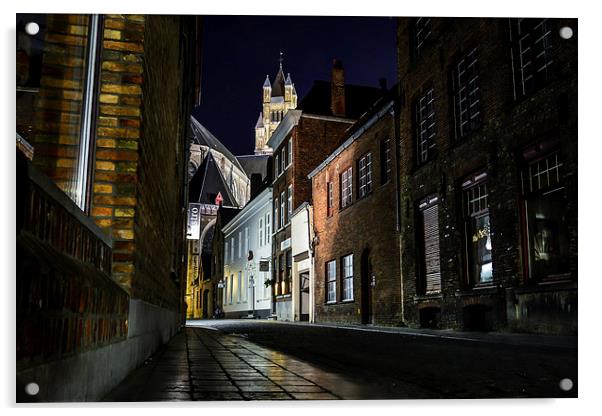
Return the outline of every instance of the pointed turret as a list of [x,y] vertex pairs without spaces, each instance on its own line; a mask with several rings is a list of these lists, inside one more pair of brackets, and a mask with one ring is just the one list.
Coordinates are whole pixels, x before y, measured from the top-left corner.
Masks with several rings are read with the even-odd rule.
[[269,75],[266,75],[266,78],[263,85],[263,102],[265,103],[269,103],[271,98],[272,91],[271,84],[269,79]]
[[287,86],[292,85],[292,81],[290,75],[290,73],[287,73],[287,76],[285,82],[285,86]]
[[260,112],[258,119],[256,123],[255,129],[259,129],[264,127],[263,120],[263,114],[264,113]]

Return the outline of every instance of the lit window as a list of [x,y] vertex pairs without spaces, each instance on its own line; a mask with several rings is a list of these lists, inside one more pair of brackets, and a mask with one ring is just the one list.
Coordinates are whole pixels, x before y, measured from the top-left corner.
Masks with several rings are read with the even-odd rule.
[[418,291],[422,294],[436,293],[441,291],[440,253],[439,244],[438,198],[435,196],[429,196],[420,201],[418,207],[420,215],[421,226],[418,231],[420,234],[420,258],[420,271],[419,275],[420,279],[418,286]]
[[453,71],[452,78],[452,83],[454,107],[454,118],[456,137],[463,138],[478,128],[480,124],[479,78],[478,71],[477,48],[474,48],[463,57],[456,65]]
[[359,198],[362,198],[369,194],[372,190],[372,178],[371,165],[372,167],[371,158],[371,153],[368,153],[359,159],[358,164],[359,177],[358,181],[359,191],[358,189]]
[[468,283],[470,286],[491,283],[493,279],[492,256],[492,248],[488,199],[488,193],[486,180],[487,176],[484,172],[470,178],[463,183],[465,230],[467,271]]
[[551,66],[553,62],[552,55],[552,34],[551,21],[547,19],[525,18],[520,18],[516,19],[510,19],[510,30],[512,46],[512,53],[516,91],[516,96],[519,97],[527,95],[533,92],[542,86],[550,79],[551,71]]
[[416,160],[418,165],[425,163],[434,156],[435,144],[435,134],[436,136],[435,125],[434,92],[432,87],[415,102],[415,126],[416,130],[415,134],[416,140]]
[[326,300],[328,303],[332,303],[336,302],[336,261],[334,260],[326,263],[326,272],[327,292],[327,296]]
[[353,255],[352,254],[345,256],[342,260],[342,270],[343,274],[342,277],[343,301],[353,300]]
[[570,277],[569,250],[569,235],[566,221],[567,213],[567,206],[565,196],[565,188],[562,178],[563,164],[557,152],[545,157],[529,162],[523,172],[523,186],[525,198],[524,210],[526,218],[526,237],[528,257],[527,261],[529,277],[534,280],[554,280]]
[[343,208],[351,205],[352,201],[353,182],[352,173],[352,167],[350,167],[342,173],[340,177],[341,185],[341,207]]

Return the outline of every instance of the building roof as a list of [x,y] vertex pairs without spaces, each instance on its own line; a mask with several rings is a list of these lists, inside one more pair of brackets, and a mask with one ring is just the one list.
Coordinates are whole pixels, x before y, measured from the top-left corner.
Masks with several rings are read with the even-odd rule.
[[221,206],[218,210],[218,214],[220,229],[221,229],[229,223],[241,210],[240,208],[227,207]]
[[237,156],[238,161],[239,161],[248,177],[251,178],[252,173],[260,173],[262,180],[266,177],[268,171],[268,167],[269,155],[243,155],[241,156]]
[[189,182],[189,202],[195,202],[209,204],[215,204],[215,198],[220,192],[223,199],[222,205],[231,206],[237,206],[237,202],[231,193],[211,152],[209,152],[207,156],[203,161]]
[[272,84],[271,97],[284,97],[284,93],[285,89],[284,87],[285,83],[285,79],[282,67],[280,64],[279,70]]
[[[345,84],[345,118],[357,119],[376,101],[385,93],[381,88]],[[316,80],[310,90],[304,97],[299,104],[297,108],[306,113],[327,116],[334,116],[331,109],[331,81]]]
[[234,155],[204,126],[191,115],[191,136],[192,143],[206,146],[224,155],[231,163],[242,171],[244,170]]

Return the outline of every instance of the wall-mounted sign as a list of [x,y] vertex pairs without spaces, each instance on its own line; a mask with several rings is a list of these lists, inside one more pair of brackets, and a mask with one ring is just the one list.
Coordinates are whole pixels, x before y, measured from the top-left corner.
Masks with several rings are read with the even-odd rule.
[[269,272],[269,260],[260,260],[259,265],[259,271],[262,272]]
[[200,212],[201,204],[195,203],[189,203],[188,208],[187,231],[187,239],[196,240],[200,239]]
[[281,251],[285,250],[289,248],[290,248],[291,244],[291,239],[289,238],[281,242]]

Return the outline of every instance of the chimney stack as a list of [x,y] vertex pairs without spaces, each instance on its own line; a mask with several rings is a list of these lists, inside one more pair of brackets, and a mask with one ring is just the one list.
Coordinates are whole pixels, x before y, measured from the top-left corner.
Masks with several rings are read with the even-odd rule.
[[344,72],[342,60],[334,59],[333,62],[332,74],[331,89],[331,111],[334,116],[345,116],[346,109],[345,108],[345,93]]

